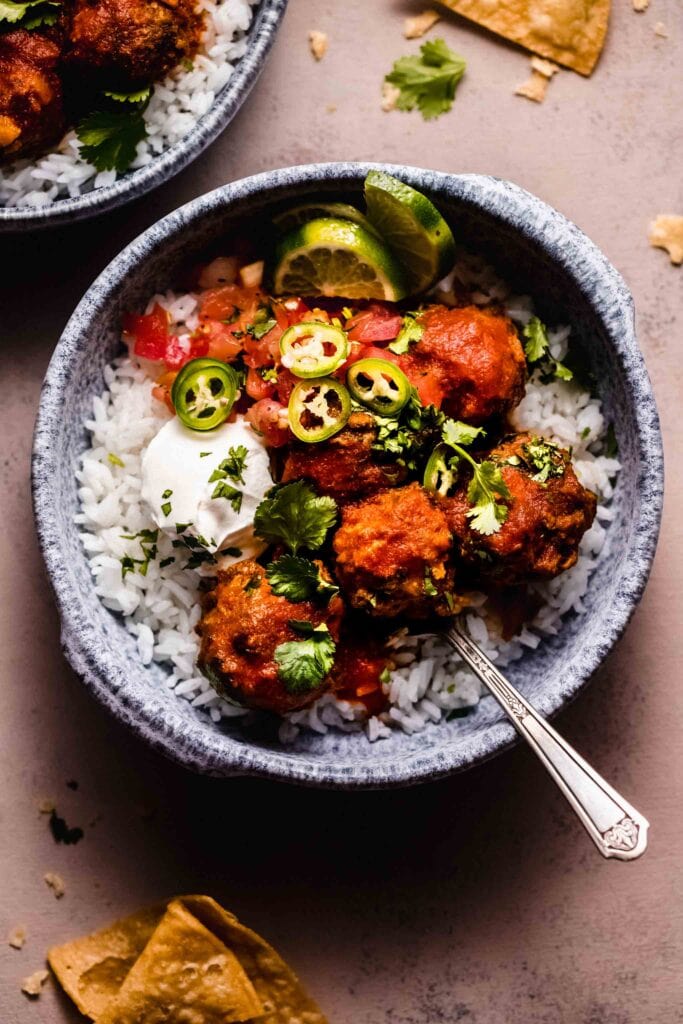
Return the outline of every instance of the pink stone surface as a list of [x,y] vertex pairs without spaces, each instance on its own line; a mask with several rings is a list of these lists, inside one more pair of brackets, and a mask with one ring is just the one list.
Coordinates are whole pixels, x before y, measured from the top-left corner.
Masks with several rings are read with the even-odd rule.
[[[173,892],[209,892],[272,940],[303,975],[333,1021],[369,1024],[668,1024],[683,1020],[682,725],[681,592],[683,531],[681,342],[683,273],[647,245],[647,224],[658,212],[682,212],[683,22],[679,0],[653,0],[646,14],[634,14],[629,0],[615,0],[606,51],[590,81],[565,71],[552,80],[544,106],[512,95],[530,70],[526,54],[449,15],[435,31],[468,58],[468,71],[451,114],[427,124],[417,115],[380,112],[380,81],[395,57],[418,48],[401,36],[402,17],[422,6],[391,0],[293,0],[267,68],[242,112],[221,139],[177,180],[129,208],[83,226],[19,239],[0,238],[0,508],[0,780],[0,1021],[4,1024],[52,1024],[80,1019],[52,982],[33,1004],[19,992],[21,979],[43,965],[46,948]],[[561,730],[652,822],[650,851],[634,864],[602,861],[530,754],[519,748],[471,773],[417,790],[356,794],[312,792],[246,780],[220,782],[192,777],[143,748],[93,703],[60,656],[58,623],[35,542],[29,496],[29,449],[40,384],[59,332],[87,285],[121,246],[163,213],[213,186],[262,169],[324,159],[383,159],[454,171],[479,171],[509,178],[541,196],[580,224],[624,274],[635,294],[641,342],[657,394],[665,434],[668,480],[663,529],[652,579],[626,636],[579,700],[558,719]],[[77,846],[56,845],[36,802],[50,796],[70,825],[82,825],[86,838]],[[319,65],[309,55],[305,35],[313,27],[330,33],[329,53]],[[58,902],[42,880],[46,870],[62,874],[68,891]],[[4,937],[19,923],[29,932],[22,952],[8,948]],[[664,22],[670,38],[655,35],[655,22]]]

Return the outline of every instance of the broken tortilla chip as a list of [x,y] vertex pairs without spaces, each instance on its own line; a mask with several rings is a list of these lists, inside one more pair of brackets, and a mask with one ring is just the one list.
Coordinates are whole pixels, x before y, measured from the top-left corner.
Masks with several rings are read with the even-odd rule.
[[159,905],[141,911],[84,937],[48,950],[48,962],[66,992],[84,1015],[97,1019],[120,989],[127,975],[148,943],[164,912],[164,905]]
[[515,89],[515,94],[539,103],[544,101],[550,79],[560,70],[559,66],[548,60],[533,56],[531,60],[532,73],[529,79]]
[[507,0],[506,4],[495,0],[442,0],[453,11],[533,52],[586,75],[590,75],[602,50],[607,30],[611,0]]
[[426,9],[419,14],[409,17],[404,20],[403,34],[406,39],[411,39],[420,38],[428,32],[440,19],[440,14],[436,11],[432,9]]
[[250,981],[234,953],[229,950],[220,939],[197,920],[180,901],[172,901],[142,953],[126,977],[118,993],[97,1019],[97,1024],[161,1024],[169,1019],[169,1009],[173,1009],[173,1019],[183,1020],[190,1024],[232,1024],[263,1016],[264,1008]]
[[169,1007],[187,1024],[225,1024],[258,1018],[258,1024],[328,1024],[325,1017],[279,954],[263,939],[208,896],[186,896],[136,913],[88,936],[49,951],[48,960],[63,987],[82,1012],[102,1024],[167,1024]]
[[677,215],[658,215],[650,226],[649,241],[652,246],[664,249],[668,252],[672,264],[680,266],[683,262],[683,216]]

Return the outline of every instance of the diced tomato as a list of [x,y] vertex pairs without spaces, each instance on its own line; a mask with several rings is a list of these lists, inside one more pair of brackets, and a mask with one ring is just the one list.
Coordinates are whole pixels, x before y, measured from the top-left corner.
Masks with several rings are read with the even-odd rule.
[[347,321],[345,326],[350,340],[369,344],[382,341],[390,341],[396,338],[402,326],[402,315],[392,307],[377,303],[371,303],[367,310],[362,311]]
[[171,412],[175,412],[171,396],[171,392],[173,384],[177,375],[177,371],[168,371],[159,377],[152,390],[153,397],[165,404]]
[[279,353],[279,341],[283,331],[277,324],[273,329],[261,338],[257,340],[250,335],[245,333],[243,344],[245,355],[244,360],[247,365],[253,367],[260,367],[272,364]]
[[199,326],[192,340],[203,338],[206,343],[206,354],[211,357],[228,363],[234,361],[242,350],[242,341],[234,336],[232,327],[214,319],[202,318]]
[[288,443],[292,436],[288,424],[286,407],[273,399],[264,398],[250,407],[246,414],[246,418],[254,427],[260,433],[264,436],[266,444],[272,447],[280,447]]
[[278,372],[277,387],[277,394],[280,401],[284,404],[288,404],[292,392],[299,379],[291,373],[286,367],[280,367]]
[[235,314],[236,310],[248,314],[252,319],[262,298],[261,290],[254,288],[245,288],[235,284],[207,290],[200,295],[199,302],[201,315],[207,317],[221,321],[229,320]]
[[256,401],[273,397],[276,390],[276,385],[274,381],[265,381],[257,368],[250,367],[248,371],[245,386],[247,394]]
[[279,326],[283,331],[294,324],[304,321],[311,311],[307,305],[298,297],[275,301],[272,304],[273,312]]
[[134,339],[133,353],[139,357],[152,361],[160,361],[164,359],[169,339],[168,331],[169,321],[168,313],[158,303],[150,314],[142,315],[126,314],[123,319],[123,328],[125,333]]

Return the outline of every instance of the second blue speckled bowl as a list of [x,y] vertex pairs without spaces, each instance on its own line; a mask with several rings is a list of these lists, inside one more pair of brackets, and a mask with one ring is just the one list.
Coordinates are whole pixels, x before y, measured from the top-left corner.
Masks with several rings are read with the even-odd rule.
[[[228,723],[216,724],[164,687],[162,668],[141,666],[134,641],[120,621],[99,603],[74,521],[78,501],[74,468],[88,440],[82,424],[91,412],[93,396],[104,390],[103,370],[119,349],[121,314],[144,303],[147,296],[173,284],[179,266],[230,233],[235,222],[262,220],[287,204],[323,197],[358,200],[369,165],[329,164],[278,170],[236,182],[195,200],[160,221],[123,250],[89,289],[72,317],[56,349],[45,380],[36,429],[33,470],[35,513],[41,546],[62,619],[62,640],[66,657],[97,699],[150,745],[196,771],[222,776],[245,774],[334,787],[385,786],[415,783],[461,770],[497,753],[513,741],[514,731],[492,699],[484,699],[467,718],[432,726],[412,736],[398,732],[374,745],[358,734],[305,735],[289,748]],[[660,520],[663,479],[661,441],[656,407],[634,331],[632,299],[620,275],[586,236],[555,210],[514,185],[488,177],[446,174],[388,165],[385,169],[431,196],[453,225],[459,240],[489,258],[512,284],[534,295],[540,315],[550,322],[571,322],[582,341],[609,420],[615,424],[623,470],[619,476],[606,554],[592,578],[584,615],[566,618],[562,631],[509,668],[510,678],[543,714],[553,714],[576,695],[622,633],[644,589],[655,550]]]

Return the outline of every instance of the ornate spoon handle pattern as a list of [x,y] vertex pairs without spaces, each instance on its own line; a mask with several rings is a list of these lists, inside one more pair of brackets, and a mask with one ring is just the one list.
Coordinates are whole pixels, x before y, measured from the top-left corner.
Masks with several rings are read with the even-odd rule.
[[533,708],[496,668],[459,624],[454,624],[443,636],[476,674],[496,699],[520,734],[533,749],[573,808],[603,857],[631,860],[644,854],[647,844],[648,821],[615,791]]

